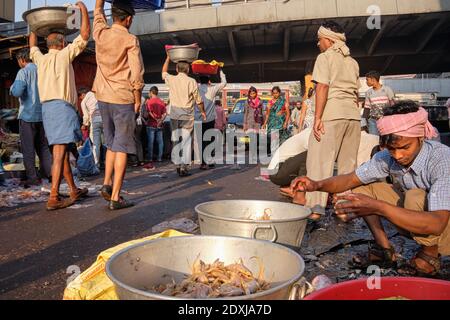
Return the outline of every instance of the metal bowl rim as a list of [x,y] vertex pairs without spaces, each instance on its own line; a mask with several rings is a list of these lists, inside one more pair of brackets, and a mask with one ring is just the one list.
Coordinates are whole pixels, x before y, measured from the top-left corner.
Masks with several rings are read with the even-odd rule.
[[[264,200],[246,200],[243,199],[239,200],[219,200],[206,202],[199,204],[195,207],[195,211],[197,214],[205,216],[209,218],[226,221],[239,222],[250,223],[267,224],[280,223],[291,222],[295,222],[300,220],[305,219],[311,214],[311,209],[305,206],[295,205],[294,204],[281,202]],[[235,201],[258,202],[271,202],[282,203],[287,205],[296,206],[300,206],[305,210],[308,215],[301,219],[297,218],[276,219],[266,220],[261,220],[243,219],[223,217],[224,216],[218,216],[203,212],[199,210],[199,207],[205,205],[213,203],[222,202],[237,202]]]
[[170,241],[170,239],[174,239],[183,238],[187,239],[192,238],[213,239],[236,239],[254,242],[258,242],[265,245],[272,245],[290,253],[296,257],[300,263],[300,269],[302,270],[288,281],[276,287],[254,294],[235,297],[223,298],[214,298],[202,299],[205,300],[242,300],[241,297],[248,297],[248,300],[252,299],[256,299],[277,291],[285,287],[290,287],[301,278],[304,273],[306,267],[303,258],[298,253],[291,249],[276,243],[271,243],[266,241],[232,236],[214,236],[192,235],[190,236],[184,236],[164,238],[159,238],[145,241],[141,243],[135,244],[120,250],[111,256],[106,263],[106,273],[109,279],[113,282],[115,286],[120,286],[125,289],[136,294],[137,294],[152,298],[156,298],[164,300],[203,300],[194,298],[190,299],[173,297],[134,288],[118,280],[111,272],[111,264],[120,256],[130,250],[151,243],[166,241]]
[[26,17],[30,14],[36,11],[40,11],[44,9],[58,10],[62,10],[63,9],[67,11],[67,7],[63,6],[48,6],[46,7],[42,7],[34,8],[24,12],[22,15],[23,20],[26,22],[27,22]]

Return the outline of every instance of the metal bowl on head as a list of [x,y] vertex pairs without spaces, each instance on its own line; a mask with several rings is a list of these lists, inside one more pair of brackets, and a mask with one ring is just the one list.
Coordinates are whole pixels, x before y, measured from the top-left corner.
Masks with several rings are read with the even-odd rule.
[[75,10],[80,10],[76,7],[52,6],[50,7],[43,7],[37,8],[24,12],[22,18],[30,25],[30,30],[40,37],[46,37],[52,33],[60,33],[66,35],[74,34],[80,30],[76,28],[69,28],[69,24],[73,19]]
[[197,47],[187,46],[175,46],[175,47],[168,49],[167,52],[169,57],[172,62],[177,63],[182,61],[186,62],[191,63],[196,60],[198,60],[199,53],[201,49]]
[[[307,223],[307,218],[311,213],[310,209],[296,204],[272,201],[248,200],[222,200],[203,203],[196,206],[195,210],[198,215],[201,234],[206,235],[237,236],[261,240],[265,240],[295,247],[300,247],[303,238]],[[266,211],[270,214],[270,220],[256,220]]]
[[270,289],[260,292],[248,295],[226,298],[219,298],[219,300],[251,300],[256,299],[287,300],[297,288],[297,283],[303,275],[305,268],[304,260],[294,251],[281,245],[268,242],[235,237],[197,236],[184,236],[151,240],[123,249],[112,256],[106,264],[106,274],[114,284],[118,297],[123,300],[184,300],[180,298],[162,295],[150,290],[155,286],[172,283],[172,279],[178,283],[185,279],[186,275],[190,275],[192,264],[198,257],[206,263],[212,263],[218,258],[227,265],[235,263],[242,259],[245,265],[253,274],[258,275],[260,266],[254,257],[258,257],[264,266],[264,279],[270,283]]

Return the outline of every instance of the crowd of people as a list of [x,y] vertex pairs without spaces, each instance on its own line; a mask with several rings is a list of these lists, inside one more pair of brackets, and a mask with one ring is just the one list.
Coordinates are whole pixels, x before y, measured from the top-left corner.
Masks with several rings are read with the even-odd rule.
[[[280,187],[280,193],[290,198],[293,203],[311,208],[310,219],[317,220],[324,216],[332,193],[335,214],[346,222],[359,217],[365,220],[375,240],[366,257],[354,257],[353,263],[360,268],[372,264],[393,265],[396,261],[395,252],[384,231],[380,217],[388,219],[406,235],[410,236],[423,248],[403,271],[407,275],[422,274],[432,275],[440,270],[439,256],[450,254],[450,148],[436,141],[437,132],[428,121],[428,113],[413,101],[396,101],[392,89],[380,83],[380,74],[374,70],[366,74],[368,90],[362,109],[359,102],[360,74],[358,62],[352,58],[343,27],[329,20],[318,29],[318,46],[321,52],[317,57],[312,76],[314,87],[308,89],[306,98],[291,110],[279,87],[271,89],[272,98],[266,105],[254,86],[249,89],[245,106],[243,129],[246,134],[266,132],[270,137],[275,155],[268,167],[271,181]],[[213,85],[209,76],[202,75],[197,80],[189,76],[190,64],[182,61],[176,63],[176,75],[169,74],[169,55],[162,67],[162,78],[169,90],[169,105],[165,104],[158,96],[158,87],[152,87],[143,100],[144,67],[138,39],[128,31],[133,21],[134,9],[122,2],[114,2],[112,9],[113,25],[109,26],[105,17],[103,0],[97,0],[94,14],[93,35],[96,49],[97,71],[92,88],[76,88],[72,62],[86,47],[91,34],[88,12],[83,2],[76,2],[82,13],[80,35],[67,45],[63,35],[54,32],[47,37],[48,54],[41,53],[35,33],[30,34],[30,48],[19,52],[16,57],[21,68],[10,92],[21,100],[20,131],[28,184],[38,184],[39,179],[35,169],[34,154],[38,154],[41,165],[41,177],[51,178],[52,188],[47,204],[47,210],[66,208],[85,197],[89,190],[76,187],[69,161],[74,144],[82,140],[82,129],[88,130],[96,164],[105,170],[101,194],[113,211],[134,205],[120,195],[129,155],[135,155],[135,164],[150,169],[163,160],[163,126],[167,118],[171,122],[172,160],[180,177],[188,176],[192,158],[192,144],[204,151],[208,144],[202,138],[207,130],[225,131],[227,120],[224,110],[216,96],[227,84],[226,75],[220,70],[220,83]],[[58,192],[63,177],[70,187],[70,198],[62,198]],[[214,160],[202,156],[200,169],[214,168]],[[76,109],[78,98],[83,112],[82,127]],[[200,135],[192,139],[195,123],[201,123]],[[145,131],[147,139],[146,149],[141,138]],[[102,155],[102,145],[106,145],[106,154]]]

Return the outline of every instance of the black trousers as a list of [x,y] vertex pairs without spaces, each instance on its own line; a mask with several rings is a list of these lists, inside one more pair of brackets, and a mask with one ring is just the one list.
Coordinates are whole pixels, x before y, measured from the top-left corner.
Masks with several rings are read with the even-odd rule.
[[24,164],[26,171],[27,179],[32,180],[38,178],[36,170],[35,157],[37,153],[40,163],[40,175],[44,178],[50,178],[51,174],[52,158],[46,137],[44,128],[42,122],[27,122],[20,119],[19,126],[19,131]]
[[136,153],[136,155],[131,155],[130,157],[132,162],[134,163],[138,162],[139,163],[144,162],[143,136],[143,132],[146,130],[144,125],[136,125],[135,130]]
[[277,173],[273,175],[269,176],[271,182],[281,187],[286,187],[290,186],[291,182],[298,176],[306,176],[306,164],[307,152],[304,152],[290,158],[283,162],[279,164],[279,168]]
[[[206,164],[205,157],[205,150],[208,145],[213,142],[215,138],[212,139],[212,141],[203,141],[204,136],[206,131],[210,129],[214,129],[215,127],[215,121],[211,121],[211,122],[202,123],[202,164]],[[215,156],[213,153],[212,156]]]

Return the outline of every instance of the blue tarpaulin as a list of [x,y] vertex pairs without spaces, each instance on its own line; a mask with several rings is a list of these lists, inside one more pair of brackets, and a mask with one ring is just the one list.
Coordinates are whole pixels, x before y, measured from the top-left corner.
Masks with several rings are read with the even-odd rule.
[[[165,0],[128,0],[131,5],[132,5],[134,9],[146,9],[157,10],[164,9],[165,4]],[[106,2],[112,3],[115,1],[113,0],[106,0]],[[127,1],[125,0],[119,0],[122,1]]]

